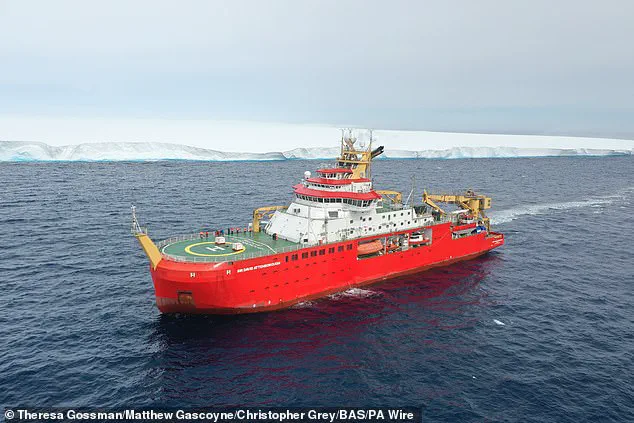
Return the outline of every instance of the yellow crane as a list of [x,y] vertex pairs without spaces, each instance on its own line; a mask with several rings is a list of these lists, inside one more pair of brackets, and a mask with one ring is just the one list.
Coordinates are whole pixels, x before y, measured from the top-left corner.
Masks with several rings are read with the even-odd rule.
[[389,190],[377,190],[375,191],[383,197],[383,198],[388,200],[393,203],[402,203],[402,193],[397,191]]
[[428,194],[425,190],[423,194],[423,202],[442,214],[446,214],[444,210],[435,203],[446,203],[455,204],[465,210],[469,210],[475,219],[481,219],[489,231],[489,218],[485,215],[484,210],[491,208],[491,198],[484,195],[477,194],[472,190],[468,190],[463,194]]
[[286,206],[267,206],[263,207],[253,210],[253,219],[252,228],[253,232],[260,232],[260,221],[263,217],[267,216],[271,216],[275,211],[285,209],[288,207]]

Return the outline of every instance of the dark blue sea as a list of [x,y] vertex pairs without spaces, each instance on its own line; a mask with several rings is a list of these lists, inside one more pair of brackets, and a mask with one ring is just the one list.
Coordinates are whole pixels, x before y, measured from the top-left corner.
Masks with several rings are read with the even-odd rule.
[[456,192],[470,187],[493,196],[493,226],[506,235],[506,246],[481,258],[347,292],[280,312],[232,317],[161,316],[156,308],[147,260],[130,232],[130,206],[134,204],[155,241],[172,235],[247,223],[256,206],[285,204],[304,171],[318,168],[320,161],[253,162],[1,163],[0,171],[0,406],[146,407],[281,406],[422,406],[424,421],[559,422],[633,422],[634,416],[634,161],[631,157],[432,160],[378,160],[373,174],[377,187],[408,192],[414,187],[418,202],[423,189]]

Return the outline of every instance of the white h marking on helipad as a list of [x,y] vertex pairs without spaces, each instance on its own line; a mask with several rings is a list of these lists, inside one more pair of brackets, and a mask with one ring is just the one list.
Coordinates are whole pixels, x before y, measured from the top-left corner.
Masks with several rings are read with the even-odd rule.
[[219,251],[223,252],[225,251],[222,247],[216,246],[212,247],[205,247],[207,250],[212,251]]

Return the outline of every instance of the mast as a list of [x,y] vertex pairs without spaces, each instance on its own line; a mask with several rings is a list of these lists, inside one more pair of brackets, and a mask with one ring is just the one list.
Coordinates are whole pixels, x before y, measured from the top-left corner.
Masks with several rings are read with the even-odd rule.
[[353,136],[352,129],[342,130],[342,137],[341,154],[337,161],[337,166],[343,168],[349,169],[353,171],[351,178],[356,179],[367,178],[371,178],[371,162],[373,158],[383,153],[383,145],[372,151],[373,135],[372,129],[369,131],[370,139],[367,147],[359,145],[359,147],[355,146],[357,138]]

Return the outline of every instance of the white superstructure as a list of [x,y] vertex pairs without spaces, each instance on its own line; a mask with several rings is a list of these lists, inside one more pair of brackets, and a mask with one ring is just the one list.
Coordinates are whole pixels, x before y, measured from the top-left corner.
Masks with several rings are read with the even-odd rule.
[[309,245],[334,242],[377,234],[394,232],[417,228],[433,223],[433,216],[422,207],[412,207],[385,201],[373,188],[370,176],[370,165],[372,158],[382,153],[382,146],[372,151],[370,142],[367,149],[356,150],[354,146],[356,139],[349,134],[342,137],[341,157],[337,160],[337,167],[318,169],[318,177],[311,177],[310,172],[305,172],[303,181],[294,187],[294,199],[286,210],[277,210],[265,228],[266,233],[291,241]]

